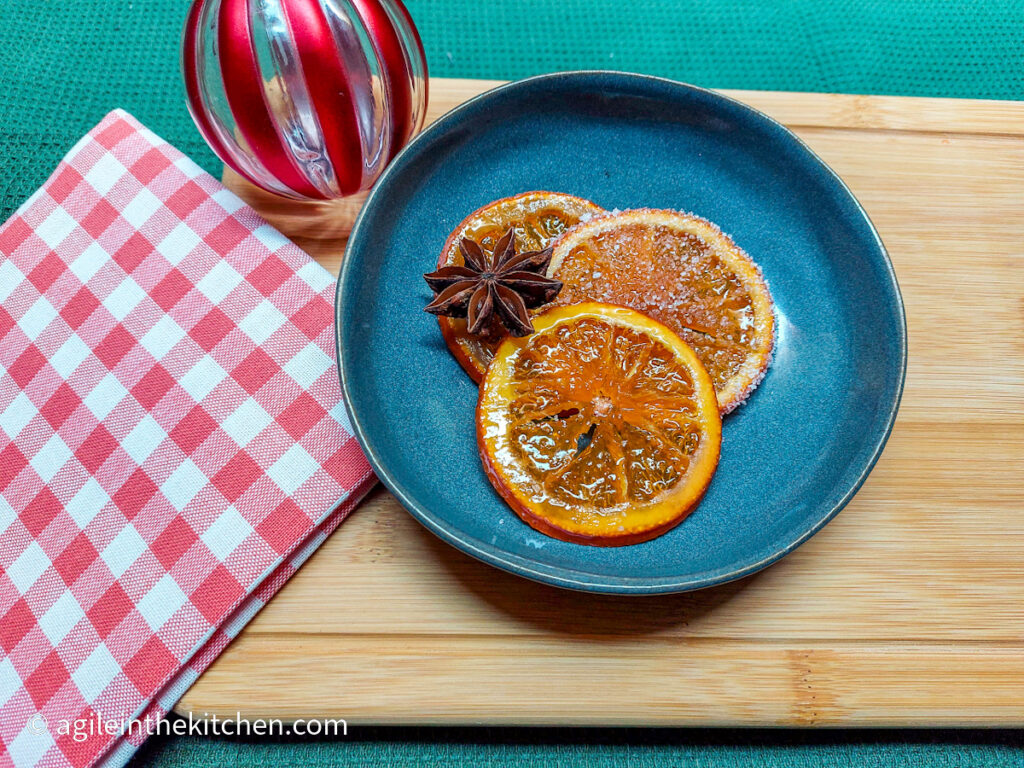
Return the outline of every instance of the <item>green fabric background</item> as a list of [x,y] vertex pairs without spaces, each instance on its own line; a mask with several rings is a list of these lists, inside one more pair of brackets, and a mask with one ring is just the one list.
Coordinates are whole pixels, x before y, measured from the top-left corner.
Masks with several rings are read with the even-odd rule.
[[[560,69],[603,68],[631,70],[674,77],[710,87],[821,91],[1024,100],[1024,3],[1013,0],[856,0],[846,3],[813,0],[407,0],[426,45],[431,72],[436,76],[511,78]],[[264,742],[186,738],[150,741],[136,763],[177,766],[277,764],[286,766],[418,764],[444,766],[508,766],[527,763],[555,766],[835,766],[860,765],[939,766],[1024,766],[1024,736],[1018,731],[818,731],[443,729],[354,729],[345,741]],[[178,43],[187,0],[4,0],[0,34],[0,220],[42,183],[65,151],[109,110],[121,106],[215,173],[219,166],[193,127],[185,109],[178,70]]]
[[[856,0],[844,3],[825,0],[444,0],[409,0],[407,5],[418,24],[427,49],[430,71],[437,76],[512,78],[561,69],[602,68],[631,70],[673,77],[709,87],[823,91],[1024,100],[1024,4],[1019,0]],[[191,124],[184,106],[178,66],[178,44],[188,0],[0,0],[6,8],[0,33],[0,220],[4,218],[44,180],[65,151],[109,110],[122,106],[212,172],[219,166]]]

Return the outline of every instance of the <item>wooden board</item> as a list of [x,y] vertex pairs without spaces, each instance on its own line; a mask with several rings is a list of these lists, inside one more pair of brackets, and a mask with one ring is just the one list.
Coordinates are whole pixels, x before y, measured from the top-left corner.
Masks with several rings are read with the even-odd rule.
[[[477,563],[434,538],[378,488],[186,694],[177,710],[290,718],[326,715],[345,717],[350,723],[724,725],[1024,725],[1024,103],[733,91],[734,95],[788,124],[848,182],[875,222],[894,260],[909,315],[910,360],[903,406],[888,446],[868,481],[847,509],[800,550],[766,571],[736,583],[688,595],[630,599],[577,594],[535,584]],[[229,177],[229,182],[334,272],[341,255],[337,209],[268,201]],[[494,83],[434,80],[431,89],[433,118]]]

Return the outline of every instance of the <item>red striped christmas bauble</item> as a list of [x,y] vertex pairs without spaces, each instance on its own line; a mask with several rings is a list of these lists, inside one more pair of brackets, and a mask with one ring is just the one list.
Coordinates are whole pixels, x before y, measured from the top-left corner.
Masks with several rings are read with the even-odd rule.
[[399,0],[194,0],[186,24],[183,43],[183,70],[190,112],[204,138],[227,165],[260,188],[293,198],[322,200],[344,197],[369,188],[398,151],[422,127],[427,101],[427,68],[422,44],[408,12]]

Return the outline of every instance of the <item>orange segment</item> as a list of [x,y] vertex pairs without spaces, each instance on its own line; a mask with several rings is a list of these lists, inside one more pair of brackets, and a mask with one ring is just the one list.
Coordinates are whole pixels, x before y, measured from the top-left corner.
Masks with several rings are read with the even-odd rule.
[[584,301],[599,301],[633,308],[664,323],[692,346],[713,379],[722,413],[728,413],[743,402],[758,384],[769,366],[774,343],[775,323],[772,299],[759,269],[749,256],[709,221],[693,215],[661,210],[641,209],[595,218],[577,227],[556,241],[548,274],[565,284],[554,305],[568,305]]
[[[465,237],[477,242],[489,252],[510,226],[515,226],[517,252],[542,250],[558,237],[582,220],[603,213],[603,209],[585,199],[562,193],[542,191],[532,191],[493,202],[472,213],[449,235],[438,261],[438,267],[463,263],[457,244]],[[449,349],[474,381],[480,382],[500,340],[488,341],[466,334],[466,319],[441,316],[439,323]]]
[[666,326],[633,310],[596,302],[548,310],[534,318],[535,334],[524,338],[506,338],[500,345],[482,383],[477,410],[477,438],[484,467],[494,487],[524,521],[548,535],[568,541],[603,546],[631,544],[654,538],[680,522],[702,497],[717,465],[721,440],[721,422],[712,382],[693,350]]

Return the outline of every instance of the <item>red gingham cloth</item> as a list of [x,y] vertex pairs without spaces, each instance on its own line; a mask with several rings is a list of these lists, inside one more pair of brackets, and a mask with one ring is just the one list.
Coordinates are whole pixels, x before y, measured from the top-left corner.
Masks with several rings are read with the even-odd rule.
[[333,282],[330,275],[195,164],[122,111],[112,113],[74,147],[44,186],[0,230],[0,712],[1,763],[22,766],[122,765],[145,736],[96,733],[82,741],[61,733],[60,723],[83,719],[117,720],[165,714],[217,654],[357,503],[374,481],[345,415],[334,363]]

